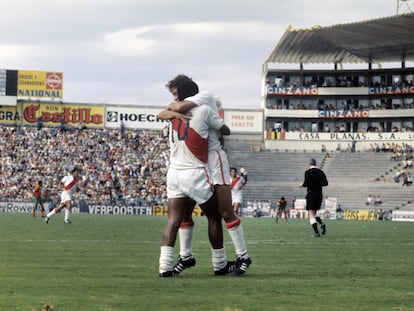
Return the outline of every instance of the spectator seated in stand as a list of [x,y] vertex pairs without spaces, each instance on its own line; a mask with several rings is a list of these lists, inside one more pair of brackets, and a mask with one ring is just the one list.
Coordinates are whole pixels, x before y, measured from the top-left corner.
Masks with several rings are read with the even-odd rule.
[[378,194],[376,198],[375,199],[375,206],[381,205],[383,202],[381,197],[382,196]]
[[398,171],[397,171],[394,176],[393,178],[394,178],[395,183],[399,183],[400,181],[401,173]]
[[412,185],[413,181],[413,180],[410,174],[406,172],[405,171],[402,175],[403,179],[403,183],[402,186],[407,186]]
[[365,204],[368,205],[374,205],[375,201],[375,197],[373,195],[369,194],[368,196]]

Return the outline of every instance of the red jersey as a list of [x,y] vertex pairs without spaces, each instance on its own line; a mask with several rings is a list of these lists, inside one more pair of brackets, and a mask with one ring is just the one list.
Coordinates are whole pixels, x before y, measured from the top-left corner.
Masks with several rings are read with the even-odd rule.
[[34,197],[37,198],[41,198],[41,188],[39,184],[36,184],[34,188]]

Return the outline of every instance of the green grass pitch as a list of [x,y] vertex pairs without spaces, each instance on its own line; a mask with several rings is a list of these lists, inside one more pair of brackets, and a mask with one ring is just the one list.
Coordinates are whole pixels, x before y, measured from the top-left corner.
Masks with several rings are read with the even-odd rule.
[[[270,310],[414,310],[414,223],[346,221],[327,221],[327,235],[320,238],[311,238],[311,229],[307,220],[290,220],[289,225],[282,222],[275,224],[274,219],[242,218],[248,249],[253,261],[246,275],[239,277],[218,277],[213,275],[210,248],[207,237],[206,218],[197,218],[193,248],[197,261],[196,267],[185,271],[177,278],[158,278],[158,262],[162,231],[166,221],[165,217],[147,216],[73,215],[71,225],[64,225],[62,213],[53,217],[47,226],[40,217],[33,218],[28,214],[0,213],[0,310],[43,310],[48,303],[55,311],[74,310],[219,310],[227,311]],[[225,229],[225,244],[229,258],[234,259],[234,248]]]

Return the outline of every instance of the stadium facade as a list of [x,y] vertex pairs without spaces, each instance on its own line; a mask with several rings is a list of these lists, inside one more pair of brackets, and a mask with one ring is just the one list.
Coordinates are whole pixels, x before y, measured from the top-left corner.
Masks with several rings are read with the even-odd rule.
[[347,149],[357,142],[360,150],[369,150],[374,144],[391,143],[411,143],[414,138],[414,67],[406,66],[414,60],[414,38],[409,31],[414,25],[414,13],[353,23],[324,27],[317,26],[307,29],[296,29],[289,27],[263,65],[262,107],[264,111],[265,145],[267,149],[294,150],[328,150]]

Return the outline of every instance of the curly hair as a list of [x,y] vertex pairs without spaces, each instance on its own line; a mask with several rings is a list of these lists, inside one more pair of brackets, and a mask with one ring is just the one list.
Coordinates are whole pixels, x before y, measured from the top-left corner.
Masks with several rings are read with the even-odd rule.
[[184,99],[188,97],[193,96],[198,93],[199,89],[198,90],[198,85],[193,81],[189,80],[191,81],[185,81],[178,85],[177,88],[177,96],[179,101],[183,101]]
[[183,74],[180,74],[178,75],[167,83],[165,87],[171,91],[173,88],[177,88],[180,84],[184,83],[182,82],[192,81],[192,78],[187,76]]

